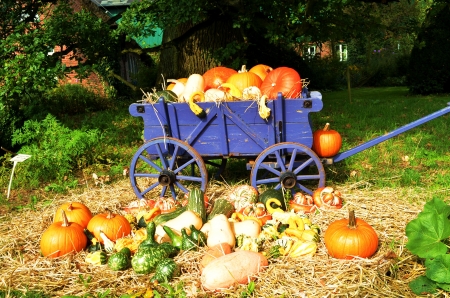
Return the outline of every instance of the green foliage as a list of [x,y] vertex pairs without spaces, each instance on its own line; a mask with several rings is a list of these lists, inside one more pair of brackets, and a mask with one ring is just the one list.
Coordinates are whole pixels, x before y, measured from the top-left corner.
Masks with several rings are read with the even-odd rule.
[[51,296],[39,291],[28,291],[24,292],[17,290],[11,290],[5,291],[1,290],[0,293],[0,298],[50,298]]
[[450,255],[448,252],[448,243],[450,235],[450,205],[439,199],[434,198],[425,204],[424,209],[418,214],[417,218],[409,222],[406,227],[406,235],[408,239],[406,246],[412,253],[417,255],[421,258],[425,258],[426,277],[421,277],[411,282],[410,287],[416,295],[424,295],[424,288],[427,293],[435,293],[438,287],[446,291],[450,291]]
[[436,198],[435,198],[425,204],[424,208],[417,218],[408,223],[406,227],[406,234],[408,238],[408,242],[406,246],[411,252],[422,258],[435,258],[440,255],[447,254],[448,248],[445,243],[440,241],[445,240],[450,236],[450,222],[449,218],[450,212],[450,206],[441,200]]
[[[74,70],[79,72],[80,78],[85,76],[92,70],[105,77],[117,66],[116,49],[117,41],[109,35],[109,25],[94,15],[85,11],[74,12],[68,1],[42,1],[20,0],[22,1],[3,1],[1,6],[0,31],[0,138],[2,146],[11,147],[11,136],[14,130],[20,128],[25,120],[37,113],[46,115],[45,111],[50,108],[45,101],[47,91],[57,87],[58,79],[62,77],[67,70],[61,62],[61,57],[73,51],[75,58],[84,63]],[[56,52],[51,55],[47,54],[61,44],[65,46],[64,51]],[[46,5],[53,2],[58,2],[57,5]],[[46,16],[45,20],[40,20],[39,16]],[[59,103],[55,108],[65,107]],[[53,9],[52,14],[47,9]],[[65,108],[70,109],[66,104]]]
[[345,71],[347,66],[347,64],[340,61],[331,57],[327,57],[322,59],[318,59],[314,58],[306,61],[307,64],[312,73],[309,77],[305,76],[300,72],[301,78],[306,78],[310,81],[310,85],[307,87],[311,90],[319,90],[322,92],[327,91],[338,90],[342,90],[346,85]]
[[450,45],[450,32],[448,29],[450,26],[450,7],[446,4],[438,4],[433,5],[430,10],[421,32],[419,34],[416,42],[411,54],[410,66],[408,71],[407,82],[409,88],[412,93],[419,94],[446,93],[450,92],[450,73],[448,70],[450,66],[450,57],[448,54],[448,49]]
[[58,115],[73,115],[102,110],[106,109],[111,107],[113,98],[109,98],[98,94],[90,89],[78,84],[64,84],[54,88],[45,93],[39,102],[35,97],[36,100],[31,100],[23,109],[25,116],[29,119],[43,119],[47,114]]
[[53,115],[48,115],[44,120],[40,121],[28,120],[21,129],[14,132],[13,137],[13,143],[23,146],[18,153],[31,154],[33,156],[19,166],[16,172],[18,177],[17,182],[27,182],[27,186],[38,187],[41,183],[53,181],[63,182],[68,176],[72,174],[75,169],[79,169],[88,164],[92,159],[92,148],[96,146],[101,140],[101,136],[99,130],[72,130],[63,126]]

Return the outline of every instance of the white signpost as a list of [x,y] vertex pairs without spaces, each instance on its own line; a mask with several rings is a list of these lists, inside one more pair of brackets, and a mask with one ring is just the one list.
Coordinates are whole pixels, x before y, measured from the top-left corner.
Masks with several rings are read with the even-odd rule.
[[8,188],[7,199],[9,199],[10,194],[10,190],[14,173],[15,168],[18,162],[22,162],[31,157],[31,155],[23,154],[19,154],[10,159],[11,162],[13,162],[13,167],[12,171]]

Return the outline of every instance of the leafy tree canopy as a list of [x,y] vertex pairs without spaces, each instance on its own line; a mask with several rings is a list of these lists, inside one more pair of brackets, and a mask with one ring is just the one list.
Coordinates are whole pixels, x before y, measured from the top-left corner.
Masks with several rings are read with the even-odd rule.
[[157,27],[166,29],[175,27],[189,22],[199,27],[218,18],[232,19],[233,28],[240,29],[244,42],[249,32],[253,32],[262,37],[272,42],[287,41],[291,42],[309,40],[316,41],[321,40],[340,39],[372,30],[374,24],[380,24],[379,20],[375,20],[370,13],[371,7],[363,2],[380,3],[386,3],[390,1],[330,0],[307,0],[293,1],[289,0],[273,1],[244,1],[234,0],[218,1],[186,0],[178,1],[145,0],[134,2],[124,14],[120,23],[118,32],[126,34],[130,37],[148,36],[154,34]]

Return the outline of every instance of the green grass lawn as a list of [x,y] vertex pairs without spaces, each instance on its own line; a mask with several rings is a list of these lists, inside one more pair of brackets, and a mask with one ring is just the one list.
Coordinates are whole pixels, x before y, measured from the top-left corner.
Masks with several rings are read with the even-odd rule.
[[[450,186],[450,117],[450,113],[426,123],[368,149],[347,158],[327,168],[327,182],[332,183],[350,183],[364,180],[370,182],[376,187],[423,187],[435,189],[437,194],[447,192]],[[321,128],[326,122],[330,122],[333,128],[341,133],[343,144],[341,152],[383,135],[423,117],[446,107],[450,100],[450,96],[409,96],[406,88],[398,87],[389,88],[361,88],[352,90],[352,101],[350,102],[347,91],[323,93],[324,107],[322,111],[312,115],[315,130]]]

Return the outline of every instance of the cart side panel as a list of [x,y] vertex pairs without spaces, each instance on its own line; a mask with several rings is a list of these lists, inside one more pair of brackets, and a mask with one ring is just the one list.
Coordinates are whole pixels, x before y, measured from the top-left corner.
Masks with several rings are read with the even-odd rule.
[[286,99],[284,102],[285,106],[284,107],[285,112],[284,115],[284,129],[283,133],[284,135],[283,142],[296,142],[304,145],[310,148],[312,147],[313,137],[313,131],[312,124],[310,120],[310,113],[320,111],[323,107],[323,101],[317,98],[309,98],[305,99]]
[[222,156],[226,157],[233,156],[253,157],[259,155],[261,151],[274,144],[288,141],[297,142],[310,147],[312,143],[312,131],[308,113],[322,110],[322,102],[318,99],[288,99],[282,100],[278,99],[267,102],[267,106],[271,109],[271,116],[266,120],[259,116],[257,103],[252,101],[226,102],[217,105],[213,103],[198,103],[207,112],[207,116],[201,119],[194,115],[186,103],[165,103],[161,101],[154,104],[131,104],[130,109],[130,114],[137,117],[142,117],[144,122],[144,140],[165,136],[172,136],[186,142],[196,149],[200,155],[207,157]]

